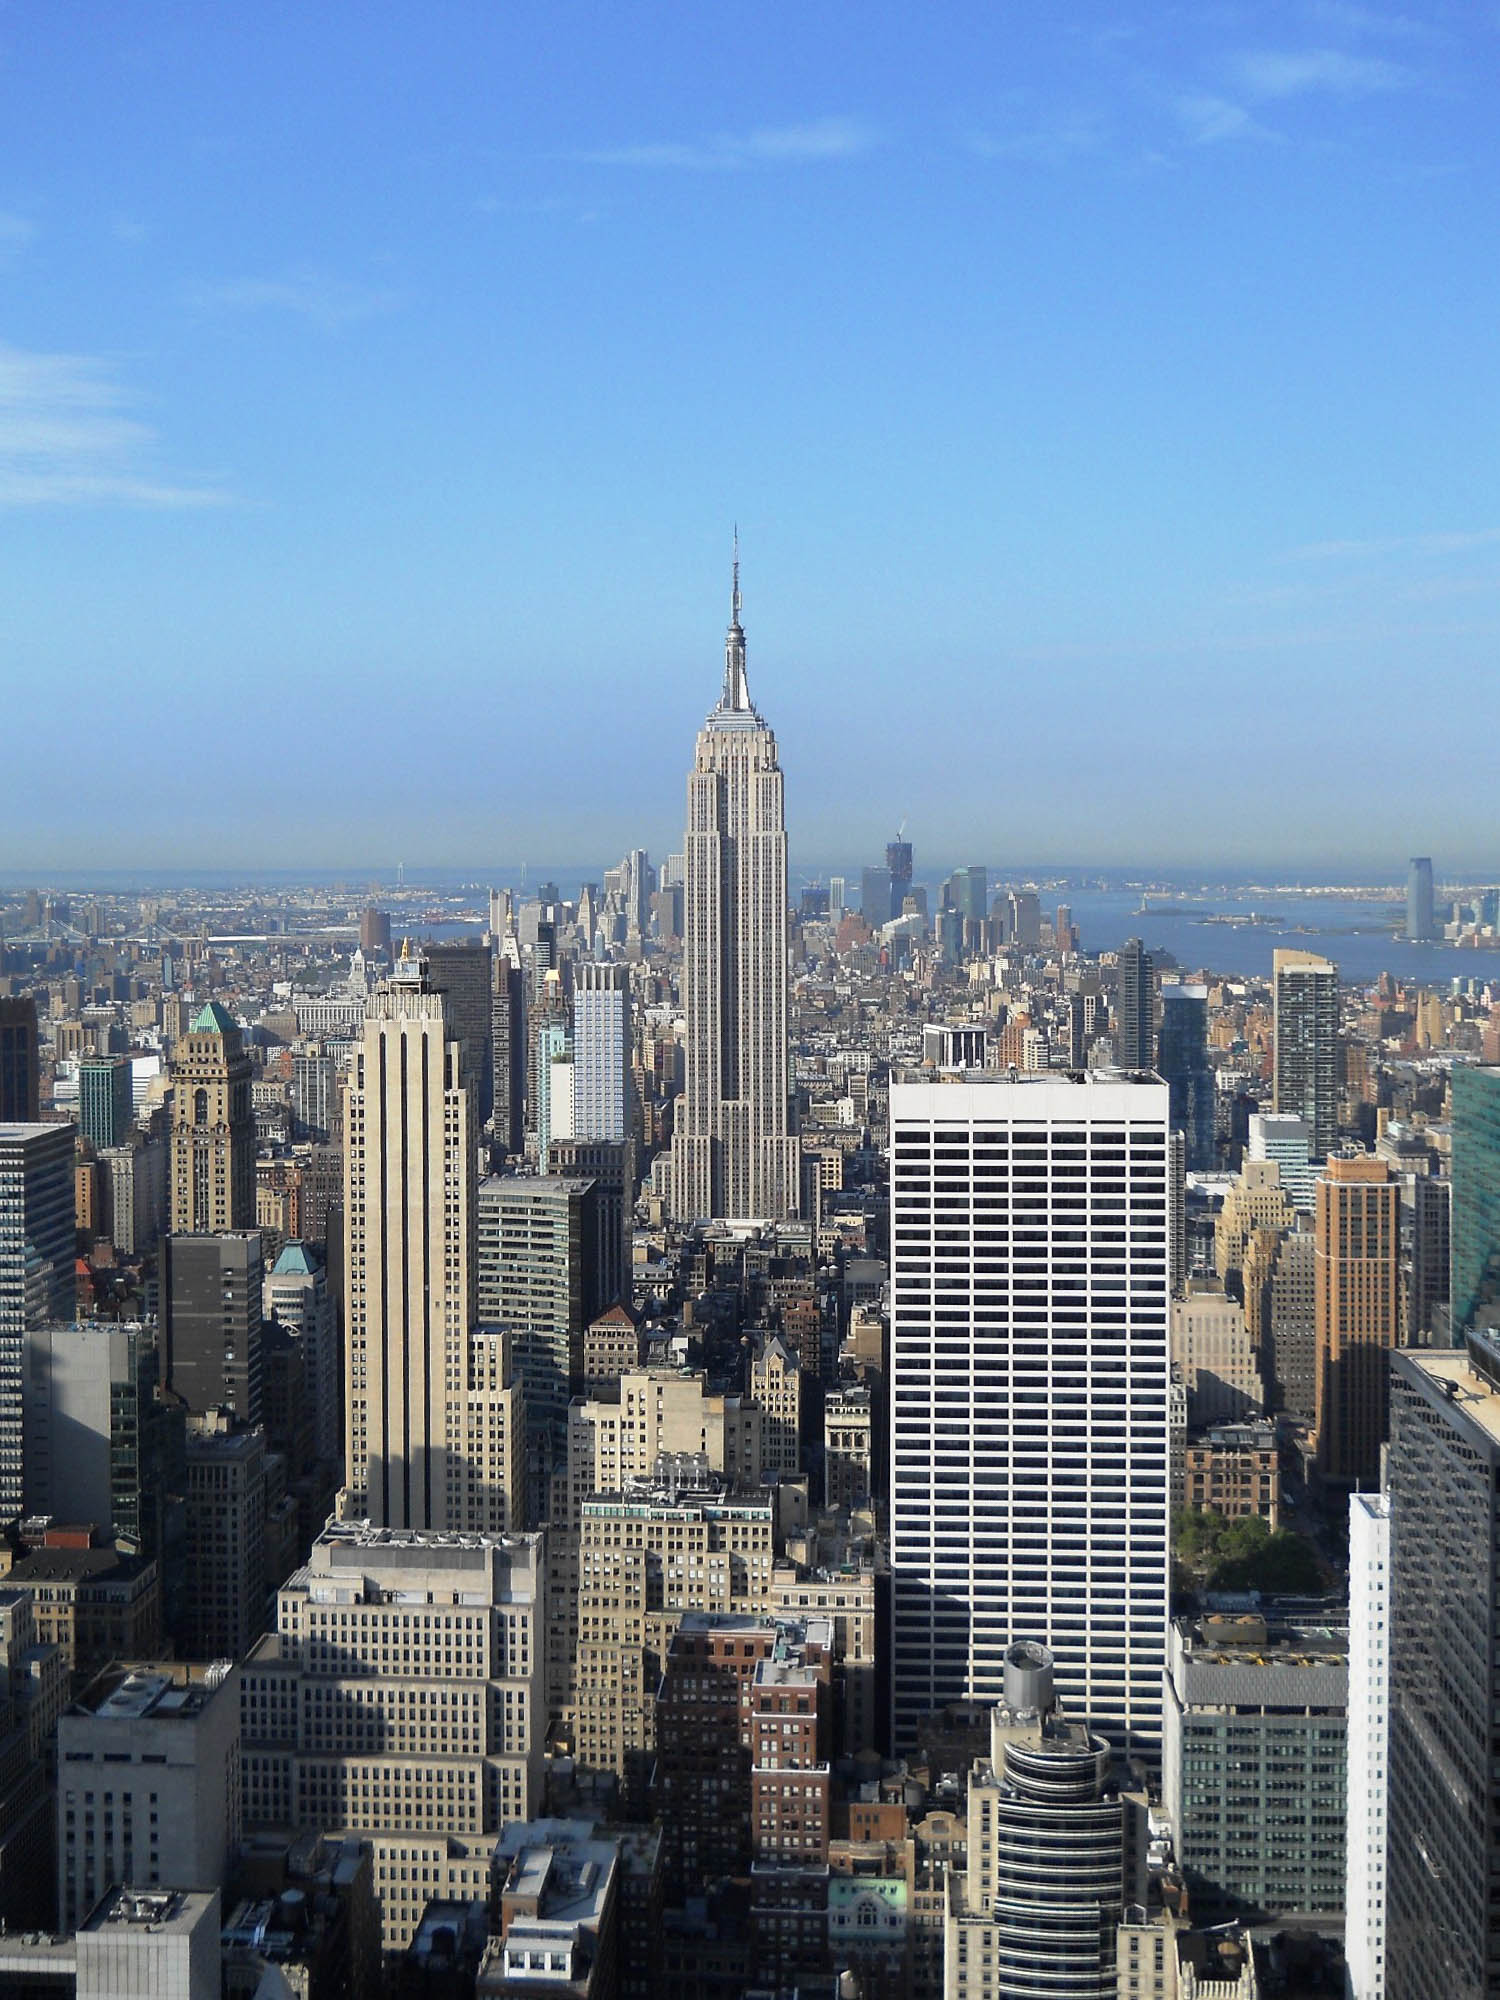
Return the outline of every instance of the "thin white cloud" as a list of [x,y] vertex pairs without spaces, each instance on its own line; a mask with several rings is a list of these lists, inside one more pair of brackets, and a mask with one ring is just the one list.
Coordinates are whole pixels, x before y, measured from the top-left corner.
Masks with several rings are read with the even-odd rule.
[[1192,93],[1176,98],[1174,109],[1185,134],[1192,143],[1202,145],[1245,139],[1274,140],[1278,135],[1255,119],[1245,107],[1218,95],[1203,93]]
[[1431,42],[1440,38],[1441,30],[1432,22],[1418,20],[1411,15],[1386,12],[1353,0],[1314,0],[1311,11],[1314,18],[1332,25],[1337,30],[1352,36],[1382,37],[1408,42]]
[[1095,153],[1103,146],[1106,134],[1102,121],[1092,116],[1080,114],[1013,132],[982,132],[969,135],[966,142],[968,151],[981,159],[1012,160],[1044,166],[1060,166],[1080,156]]
[[1338,539],[1299,546],[1288,552],[1288,559],[1301,562],[1336,560],[1363,561],[1392,556],[1461,554],[1500,545],[1500,526],[1485,529],[1446,531],[1366,539]]
[[879,142],[873,131],[855,120],[832,117],[792,126],[756,129],[744,134],[721,133],[699,141],[650,143],[581,151],[571,156],[583,164],[700,172],[733,171],[756,167],[812,164],[848,159],[869,151]]
[[1331,47],[1301,50],[1247,52],[1238,57],[1234,67],[1245,89],[1261,98],[1283,99],[1323,90],[1341,96],[1361,96],[1401,89],[1416,81],[1411,71],[1404,66],[1378,57],[1354,55]]
[[29,246],[36,236],[36,225],[29,219],[13,212],[0,212],[0,268],[4,268]]
[[302,318],[318,330],[330,334],[356,323],[394,310],[402,303],[397,292],[354,284],[311,267],[301,267],[277,277],[194,282],[184,289],[184,299],[192,309],[203,312],[239,312],[284,311]]
[[109,363],[93,356],[36,353],[0,345],[0,506],[52,506],[74,504],[113,504],[152,508],[204,507],[224,504],[229,496],[215,488],[163,479],[153,468],[157,441],[155,431],[128,412],[134,400],[118,382]]

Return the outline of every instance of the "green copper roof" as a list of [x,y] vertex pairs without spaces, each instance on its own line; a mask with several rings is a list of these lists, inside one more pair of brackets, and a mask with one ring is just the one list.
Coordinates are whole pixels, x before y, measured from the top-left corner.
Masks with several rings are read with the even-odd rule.
[[298,1241],[287,1242],[281,1251],[274,1266],[272,1275],[316,1275],[316,1268],[310,1259],[304,1245]]
[[236,1024],[225,1008],[217,1002],[210,1001],[203,1006],[193,1020],[190,1033],[213,1033],[223,1035],[236,1031]]

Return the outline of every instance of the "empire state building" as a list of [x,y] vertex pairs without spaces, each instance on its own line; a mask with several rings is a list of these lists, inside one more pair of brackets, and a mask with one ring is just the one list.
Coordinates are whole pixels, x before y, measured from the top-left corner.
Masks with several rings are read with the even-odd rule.
[[783,788],[774,735],[749,699],[736,547],[722,694],[697,738],[695,762],[688,779],[685,855],[685,1080],[673,1143],[673,1209],[677,1220],[779,1218],[798,1212],[800,1151],[791,1124],[788,1007],[787,863]]

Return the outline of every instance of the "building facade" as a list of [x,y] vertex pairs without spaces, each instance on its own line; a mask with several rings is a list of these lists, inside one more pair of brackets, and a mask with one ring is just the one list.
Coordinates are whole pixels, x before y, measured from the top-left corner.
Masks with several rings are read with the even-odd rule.
[[1451,1073],[1452,1109],[1452,1201],[1450,1231],[1451,1276],[1449,1293],[1453,1327],[1458,1330],[1493,1320],[1500,1307],[1500,1068],[1455,1065]]
[[1432,863],[1430,857],[1414,857],[1409,861],[1406,900],[1406,938],[1413,942],[1432,942],[1437,936],[1434,906],[1434,887]]
[[1262,1414],[1264,1391],[1258,1357],[1251,1342],[1244,1307],[1210,1279],[1188,1279],[1185,1293],[1171,1302],[1171,1356],[1187,1389],[1189,1425],[1195,1428],[1224,1422],[1235,1423]]
[[509,1328],[513,1337],[515,1361],[531,1421],[565,1430],[570,1385],[582,1375],[582,1331],[599,1307],[594,1183],[580,1177],[517,1175],[489,1176],[479,1185],[477,1199],[477,1320],[483,1325]]
[[162,1560],[170,1508],[183,1491],[183,1413],[158,1396],[160,1362],[155,1330],[142,1325],[119,1325],[95,1321],[30,1329],[26,1335],[24,1401],[25,1512],[95,1525],[104,1533],[136,1542],[148,1556]]
[[470,1129],[476,1135],[491,1117],[493,1108],[493,965],[490,945],[470,941],[453,944],[424,943],[421,949],[430,990],[447,996],[446,1017],[459,1044],[461,1077],[470,1089]]
[[405,1949],[439,1880],[451,1897],[488,1899],[495,1838],[508,1822],[530,1818],[540,1804],[544,1734],[543,1550],[541,1536],[500,1537],[389,1529],[350,1521],[327,1526],[306,1564],[278,1592],[276,1631],[259,1642],[241,1669],[246,1825],[309,1825],[359,1836],[372,1849],[386,1950]]
[[1154,1069],[1156,1052],[1154,963],[1139,938],[1131,938],[1121,948],[1118,959],[1118,980],[1116,1001],[1117,1033],[1116,1061],[1122,1069],[1134,1071]]
[[218,1002],[207,1002],[198,1012],[175,1050],[172,1068],[173,1105],[170,1226],[174,1232],[201,1232],[256,1228],[255,1127],[251,1095],[252,1069],[236,1022]]
[[1116,2000],[1116,1932],[1127,1902],[1127,1806],[1112,1772],[1110,1748],[1104,1737],[1066,1715],[1053,1698],[1051,1658],[1043,1646],[1023,1641],[1007,1648],[1011,1684],[991,1715],[991,1753],[975,1767],[969,1782],[967,1867],[950,1875],[944,1958],[944,2000],[1041,2000],[1041,1996],[1066,1994],[1069,2000]]
[[1315,1222],[1315,1319],[1317,1350],[1317,1393],[1315,1413],[1319,1467],[1324,1479],[1370,1487],[1378,1485],[1380,1449],[1387,1435],[1389,1357],[1401,1339],[1400,1233],[1399,1186],[1385,1161],[1363,1157],[1332,1159],[1318,1183]]
[[1165,981],[1161,988],[1161,1012],[1156,1067],[1171,1091],[1171,1124],[1185,1137],[1185,1167],[1188,1172],[1211,1172],[1215,1164],[1215,1083],[1207,1052],[1207,987]]
[[61,1716],[58,1726],[57,1866],[59,1916],[64,1929],[77,1929],[106,1889],[121,1882],[143,1887],[219,1889],[231,1863],[241,1827],[240,1718],[237,1673],[226,1663],[211,1674],[174,1664],[108,1669]]
[[1386,1982],[1387,2000],[1428,2000],[1429,1994],[1485,1996],[1500,1988],[1500,1932],[1493,1927],[1493,1884],[1500,1865],[1500,1759],[1491,1719],[1500,1709],[1500,1528],[1495,1507],[1500,1488],[1500,1347],[1478,1333],[1460,1350],[1401,1351],[1392,1360],[1390,1447],[1387,1460],[1390,1509],[1390,1610]]
[[1162,1793],[1196,1913],[1335,1914],[1342,1910],[1345,1878],[1347,1633],[1342,1624],[1271,1611],[1176,1620],[1170,1630]]
[[162,1280],[166,1380],[169,1388],[196,1414],[223,1407],[251,1425],[262,1419],[263,1281],[262,1239],[258,1230],[167,1236],[164,1248]]
[[897,1750],[910,1744],[921,1718],[956,1699],[1000,1699],[1005,1650],[1016,1630],[1034,1634],[1053,1651],[1059,1688],[1117,1740],[1152,1758],[1159,1744],[1161,1679],[1168,1586],[1168,1092],[1164,1084],[1096,1071],[1077,1079],[892,1086],[891,1555],[894,1600],[893,1707]]
[[1273,955],[1274,1111],[1299,1115],[1308,1123],[1313,1158],[1325,1160],[1336,1146],[1342,1011],[1338,967],[1315,953],[1278,948]]
[[1385,2000],[1386,1848],[1388,1827],[1391,1576],[1391,1512],[1389,1495],[1355,1493],[1350,1496],[1349,1532],[1350,1636],[1348,1714],[1348,1803],[1346,1841],[1345,1948],[1350,2000]]
[[624,964],[584,963],[575,969],[573,1003],[574,1097],[572,1134],[574,1138],[623,1141],[631,1135],[631,1024],[629,966]]
[[33,1123],[38,1120],[40,1105],[40,1066],[36,1001],[31,995],[0,998],[0,1125],[11,1123]]
[[353,1059],[346,1105],[345,1163],[346,1469],[354,1511],[379,1525],[432,1529],[447,1527],[452,1463],[457,1452],[467,1334],[474,1323],[476,1225],[473,1099],[446,997],[431,988],[423,962],[404,953],[390,981],[369,1002],[362,1042]]
[[15,1520],[23,1505],[23,1346],[28,1329],[73,1320],[76,1305],[75,1238],[74,1127],[70,1124],[0,1124],[0,1521]]
[[122,1054],[83,1058],[79,1064],[79,1127],[81,1136],[99,1150],[123,1143],[133,1123],[131,1060]]

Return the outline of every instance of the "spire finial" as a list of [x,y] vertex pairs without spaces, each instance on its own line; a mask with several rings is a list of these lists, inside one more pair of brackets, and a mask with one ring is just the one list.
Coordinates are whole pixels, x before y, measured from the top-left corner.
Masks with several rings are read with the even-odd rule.
[[746,645],[741,620],[738,532],[736,523],[734,529],[732,567],[731,622],[726,636],[724,685],[720,703],[720,709],[734,712],[749,711],[751,707],[745,668]]

